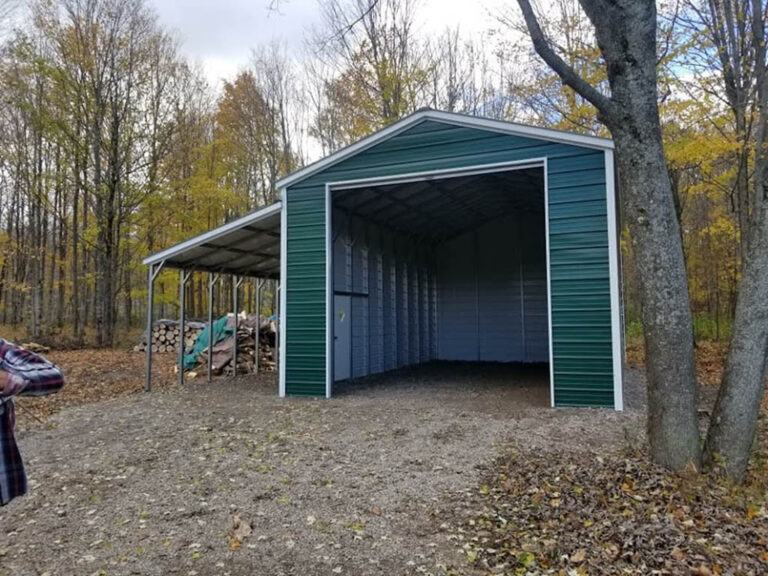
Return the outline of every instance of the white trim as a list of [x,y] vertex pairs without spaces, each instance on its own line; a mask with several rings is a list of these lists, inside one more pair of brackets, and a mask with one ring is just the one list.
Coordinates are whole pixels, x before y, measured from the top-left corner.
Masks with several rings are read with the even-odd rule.
[[286,317],[287,273],[287,205],[286,198],[287,192],[284,187],[281,191],[281,205],[286,207],[286,209],[281,211],[281,235],[280,242],[281,246],[280,255],[280,292],[279,327],[280,334],[279,335],[279,397],[286,397],[286,343],[287,339],[286,326]]
[[478,117],[432,110],[424,110],[415,113],[344,148],[278,181],[276,187],[285,188],[392,137],[421,122],[429,120],[448,124],[509,134],[603,150],[614,149],[613,140],[590,136]]
[[550,238],[549,215],[548,168],[548,162],[545,157],[544,164],[544,203],[545,237],[546,269],[547,275],[546,279],[547,291],[548,340],[549,362],[550,384],[550,401],[551,407],[555,407],[554,370],[553,341],[552,314],[551,276],[550,253]]
[[[332,318],[332,247],[329,243],[329,238],[332,238],[332,191],[337,188],[350,189],[358,187],[403,183],[433,179],[442,179],[461,176],[520,170],[531,168],[542,168],[544,173],[544,190],[546,245],[548,313],[550,383],[551,405],[554,406],[554,368],[552,338],[552,326],[550,276],[548,197],[547,157],[537,158],[458,168],[451,168],[404,174],[388,177],[382,177],[325,183],[326,214],[326,291],[330,296],[326,303],[326,318]],[[329,397],[332,384],[333,331],[326,328],[326,396]],[[439,357],[439,317],[436,316],[437,352]]]
[[162,251],[146,257],[141,263],[148,265],[165,260],[227,234],[249,225],[256,223],[281,211],[283,203],[279,202],[270,206],[263,208],[243,217],[228,223],[185,241]]
[[614,394],[614,409],[620,411],[624,409],[623,400],[622,347],[619,291],[619,275],[618,256],[619,252],[616,213],[615,178],[614,169],[614,155],[612,150],[605,150],[606,203],[608,226],[608,240],[611,310],[611,322],[612,344]]
[[333,308],[333,240],[332,217],[332,193],[330,185],[326,183],[325,190],[325,235],[326,257],[326,398],[331,398],[334,376],[334,326],[335,320]]

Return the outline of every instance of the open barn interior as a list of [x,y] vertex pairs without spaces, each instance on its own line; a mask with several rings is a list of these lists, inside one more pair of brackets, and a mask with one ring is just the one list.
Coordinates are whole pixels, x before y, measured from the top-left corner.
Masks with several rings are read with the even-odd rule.
[[[430,362],[460,362],[520,364],[544,364],[549,362],[549,345],[544,168],[531,167],[448,177],[437,176],[382,185],[360,185],[332,190],[333,376],[336,383]],[[548,371],[541,370],[546,385],[549,381]]]

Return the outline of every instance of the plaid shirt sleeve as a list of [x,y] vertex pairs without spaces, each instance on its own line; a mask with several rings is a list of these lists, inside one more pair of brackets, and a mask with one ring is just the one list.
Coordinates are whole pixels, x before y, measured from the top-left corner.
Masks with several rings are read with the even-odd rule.
[[61,372],[56,366],[43,357],[0,339],[0,370],[6,372],[12,376],[11,380],[10,395],[42,396],[56,392],[63,386],[63,380]]
[[14,436],[15,414],[13,403],[9,396],[20,395],[40,396],[56,392],[63,386],[63,378],[60,370],[45,358],[0,339],[0,369],[10,375],[7,396],[0,396],[0,506],[27,492],[27,482],[22,460]]

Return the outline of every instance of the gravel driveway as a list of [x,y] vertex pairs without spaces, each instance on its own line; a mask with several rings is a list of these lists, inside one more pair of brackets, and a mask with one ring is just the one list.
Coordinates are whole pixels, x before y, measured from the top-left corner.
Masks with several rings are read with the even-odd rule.
[[[186,386],[63,410],[48,427],[22,431],[19,435],[31,482],[31,494],[0,510],[0,575],[212,575],[293,574],[297,575],[459,573],[468,568],[456,550],[455,529],[472,511],[463,509],[461,493],[478,489],[482,471],[504,448],[523,452],[559,449],[609,451],[629,441],[641,442],[642,417],[638,408],[622,413],[599,409],[549,409],[547,373],[539,369],[515,370],[505,366],[430,365],[339,388],[334,399],[277,398],[274,376],[242,377],[209,385],[196,380]],[[252,534],[235,539],[232,529],[235,515],[253,526]],[[637,397],[640,377],[630,373],[627,395]]]

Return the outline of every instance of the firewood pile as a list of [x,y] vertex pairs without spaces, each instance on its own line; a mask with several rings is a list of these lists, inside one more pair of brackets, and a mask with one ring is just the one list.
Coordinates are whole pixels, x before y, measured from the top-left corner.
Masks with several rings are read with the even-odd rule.
[[[179,321],[167,319],[161,319],[154,323],[151,336],[151,345],[153,353],[168,353],[177,352],[179,344],[182,341]],[[196,339],[206,326],[203,322],[187,321],[184,327],[184,340],[185,351],[191,350],[194,345]],[[132,349],[137,352],[145,352],[147,348],[146,330],[139,343]]]
[[[275,355],[276,333],[276,321],[262,316],[257,320],[257,315],[239,316],[237,335],[237,374],[253,373],[255,369],[255,351],[256,341],[255,337],[257,322],[259,326],[259,349],[260,371],[272,371],[276,369]],[[216,374],[233,375],[232,359],[233,345],[235,341],[234,334],[218,342],[213,346],[212,367],[212,372]],[[208,349],[202,352],[199,358],[201,371],[207,366],[208,358]],[[228,325],[233,326],[233,319],[229,318]]]

